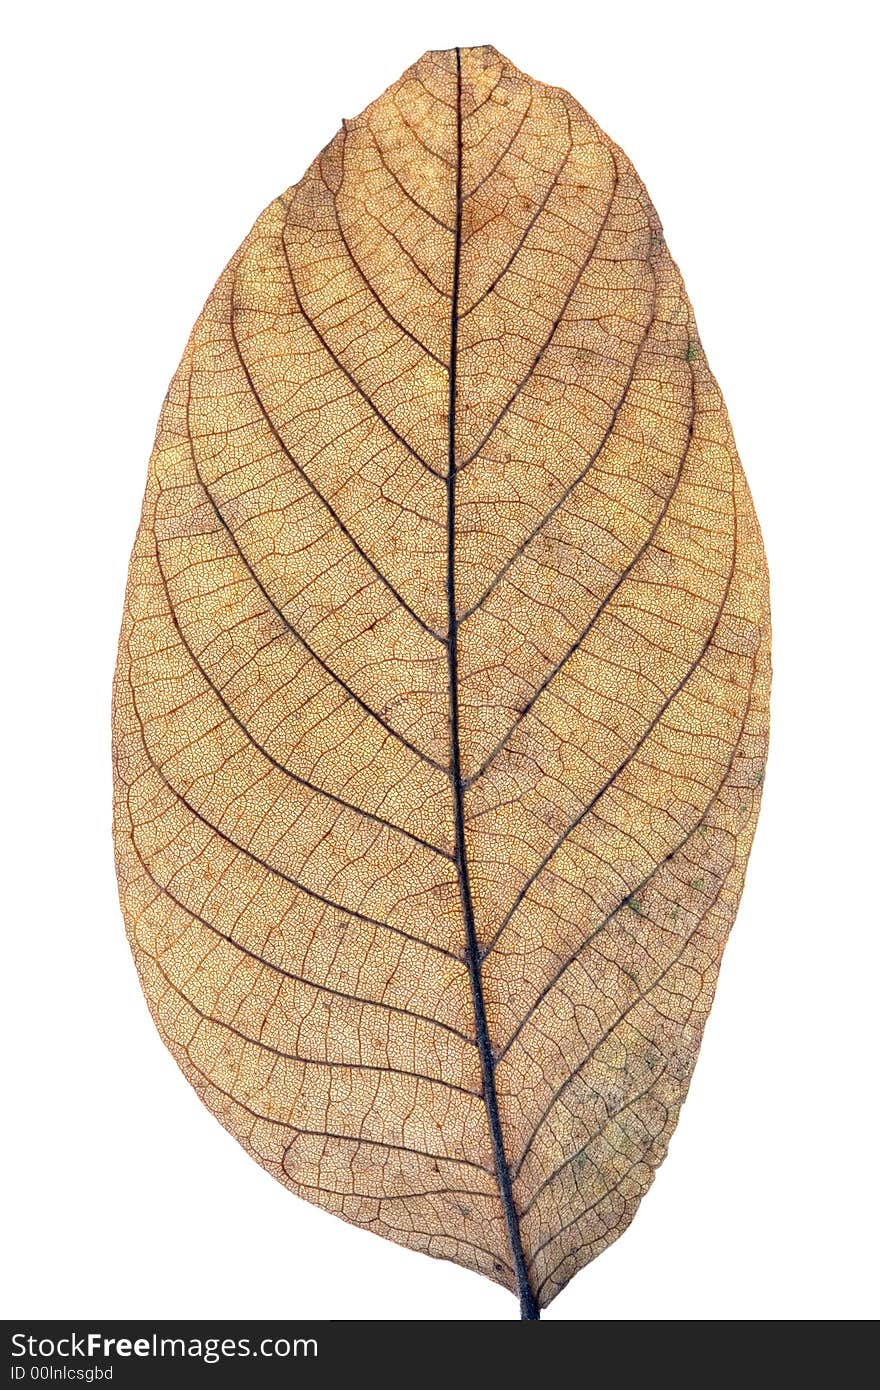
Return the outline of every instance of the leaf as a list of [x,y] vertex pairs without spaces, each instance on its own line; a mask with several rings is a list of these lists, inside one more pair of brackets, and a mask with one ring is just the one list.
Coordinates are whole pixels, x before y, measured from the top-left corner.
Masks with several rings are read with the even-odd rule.
[[145,994],[165,1043],[209,1109],[290,1191],[399,1243],[474,1268],[517,1293],[529,1318],[626,1228],[664,1155],[686,1093],[740,892],[760,796],[768,724],[769,634],[765,565],[758,528],[724,408],[656,214],[630,163],[567,93],[530,80],[489,47],[429,53],[327,146],[299,184],[266,209],[207,300],[162,411],[131,568],[115,691],[116,844],[123,911]]

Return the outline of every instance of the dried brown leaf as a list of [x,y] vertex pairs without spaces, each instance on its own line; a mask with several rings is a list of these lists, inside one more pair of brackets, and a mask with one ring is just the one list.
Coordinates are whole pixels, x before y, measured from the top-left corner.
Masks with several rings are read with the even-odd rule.
[[165,1042],[208,1108],[291,1191],[397,1242],[471,1267],[517,1292],[529,1317],[626,1228],[664,1155],[688,1086],[741,887],[760,797],[768,723],[769,637],[766,578],[761,539],[723,405],[653,206],[627,159],[568,94],[525,77],[491,47],[429,53],[329,144],[299,183],[267,208],[223,275],[198,320],[162,412],[130,574],[115,691],[116,844],[123,910],[146,997]]

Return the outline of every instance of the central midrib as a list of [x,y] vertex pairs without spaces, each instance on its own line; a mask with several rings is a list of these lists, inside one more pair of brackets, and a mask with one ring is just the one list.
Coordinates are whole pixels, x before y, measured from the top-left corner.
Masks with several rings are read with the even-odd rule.
[[462,157],[461,50],[456,48],[457,102],[455,217],[449,363],[447,506],[447,568],[446,583],[448,614],[447,655],[448,662],[451,760],[450,765],[455,827],[455,859],[466,938],[466,957],[470,981],[477,1044],[481,1066],[483,1094],[490,1129],[496,1178],[503,1209],[523,1320],[538,1320],[541,1312],[531,1289],[500,1120],[495,1079],[495,1064],[488,1031],[482,983],[480,951],[474,920],[464,827],[464,799],[459,732],[458,669],[458,626],[455,579],[456,489],[456,429],[458,318],[462,212]]

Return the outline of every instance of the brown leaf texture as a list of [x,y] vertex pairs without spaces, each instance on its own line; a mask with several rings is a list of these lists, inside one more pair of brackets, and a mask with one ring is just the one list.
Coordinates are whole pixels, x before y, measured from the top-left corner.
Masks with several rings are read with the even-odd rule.
[[162,411],[130,573],[115,689],[115,835],[123,912],[144,991],[163,1040],[206,1105],[259,1163],[296,1194],[391,1240],[478,1271],[517,1293],[529,1318],[626,1228],[664,1156],[688,1086],[740,892],[764,777],[770,676],[767,584],[761,538],[723,404],[653,206],[628,160],[566,92],[530,80],[490,47],[429,53],[325,148],[300,182],[266,209],[222,276],[198,320]]

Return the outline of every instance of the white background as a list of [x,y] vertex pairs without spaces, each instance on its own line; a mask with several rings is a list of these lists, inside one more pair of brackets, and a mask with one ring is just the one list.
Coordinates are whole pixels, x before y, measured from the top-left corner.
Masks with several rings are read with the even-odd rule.
[[99,3],[18,5],[5,21],[2,334],[4,766],[3,981],[6,1244],[6,1316],[508,1318],[517,1312],[509,1295],[471,1273],[397,1248],[294,1199],[248,1158],[191,1093],[149,1022],[126,945],[116,898],[110,839],[109,694],[123,587],[156,416],[192,323],[218,274],[264,204],[299,177],[319,147],[426,49],[491,42],[532,75],[570,89],[631,156],[654,198],[697,311],[703,344],[724,390],[763,526],[774,581],[774,723],[764,809],[745,892],[692,1091],[668,1159],[629,1233],[572,1283],[546,1316],[569,1319],[843,1319],[876,1315],[878,823],[876,815],[878,284],[877,124],[867,96],[876,84],[867,3],[553,3],[268,3]]

